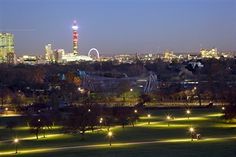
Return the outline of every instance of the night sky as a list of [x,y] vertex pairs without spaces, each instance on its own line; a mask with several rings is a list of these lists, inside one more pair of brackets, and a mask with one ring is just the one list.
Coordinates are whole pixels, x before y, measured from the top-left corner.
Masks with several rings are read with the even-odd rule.
[[95,47],[103,54],[132,53],[143,53],[147,52],[156,53],[160,53],[166,49],[178,52],[184,52],[188,51],[197,52],[202,48],[209,48],[216,47],[220,50],[236,50],[236,0],[0,0],[0,32],[12,32],[15,36],[15,47],[17,55],[28,54],[32,54],[36,55],[43,54],[45,44],[51,43],[55,49],[64,48],[67,52],[72,51],[72,33],[71,26],[74,19],[78,20],[79,26],[79,48],[82,54],[86,54],[90,48]]

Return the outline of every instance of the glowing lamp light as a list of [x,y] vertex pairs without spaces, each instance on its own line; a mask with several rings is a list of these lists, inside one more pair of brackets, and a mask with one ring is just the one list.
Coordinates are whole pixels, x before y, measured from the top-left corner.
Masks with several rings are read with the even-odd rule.
[[139,112],[135,109],[134,112],[135,113]]
[[190,128],[189,129],[189,130],[191,133],[195,131],[196,130],[192,127]]
[[108,133],[109,138],[110,136],[111,138],[113,134],[110,130]]
[[103,118],[100,118],[99,123],[101,124],[103,122]]
[[150,122],[151,114],[149,114],[147,115],[148,119],[148,124],[150,124]]
[[190,110],[186,110],[186,113],[189,114],[192,112]]
[[222,110],[225,110],[225,107],[222,107]]
[[16,137],[14,140],[14,143],[18,143],[19,141],[18,137],[17,139]]
[[172,118],[169,116],[167,116],[166,119],[169,120]]

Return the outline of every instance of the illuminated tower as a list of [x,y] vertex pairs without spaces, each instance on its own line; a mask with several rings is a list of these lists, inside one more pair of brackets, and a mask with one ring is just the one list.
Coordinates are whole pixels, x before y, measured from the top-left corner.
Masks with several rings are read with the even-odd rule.
[[78,27],[77,23],[74,19],[72,28],[73,32],[73,51],[74,55],[78,55],[79,54],[78,49],[78,31],[77,33]]

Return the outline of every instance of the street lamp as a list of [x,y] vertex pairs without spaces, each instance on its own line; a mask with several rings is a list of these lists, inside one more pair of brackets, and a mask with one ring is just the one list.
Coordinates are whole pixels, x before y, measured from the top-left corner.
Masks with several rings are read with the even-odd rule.
[[224,111],[225,109],[224,105],[221,109]]
[[110,147],[111,145],[111,141],[113,134],[110,130],[108,133],[109,143]]
[[103,118],[101,117],[99,121],[100,124],[104,123],[103,122]]
[[134,91],[132,90],[134,89],[130,88],[130,92]]
[[5,108],[6,116],[8,113],[8,107]]
[[17,155],[18,151],[18,145],[19,139],[17,138],[14,139],[15,148],[15,152]]
[[186,110],[186,114],[187,114],[189,120],[189,114],[190,116],[191,112],[188,108],[188,110]]
[[190,126],[189,131],[191,135],[191,141],[193,141],[195,129],[192,127],[191,128]]
[[136,109],[135,108],[134,113],[138,113],[138,110]]
[[148,119],[148,124],[150,124],[150,122],[151,114],[149,114],[147,115]]
[[91,112],[91,109],[88,109],[88,112]]
[[168,128],[170,125],[170,121],[171,117],[169,115],[166,117],[168,124]]

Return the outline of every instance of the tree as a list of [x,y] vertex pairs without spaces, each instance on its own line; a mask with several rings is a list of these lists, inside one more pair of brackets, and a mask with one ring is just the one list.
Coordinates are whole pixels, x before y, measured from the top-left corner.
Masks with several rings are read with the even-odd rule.
[[6,88],[0,88],[0,91],[1,105],[3,108],[4,104],[9,103],[10,100],[11,102],[11,93],[10,89]]
[[64,121],[63,125],[63,129],[65,132],[72,133],[80,133],[82,137],[80,138],[83,139],[84,139],[84,137],[86,130],[90,129],[94,129],[94,126],[98,125],[98,114],[95,109],[93,112],[93,109],[86,105],[82,105],[77,107],[72,108],[66,119]]
[[120,82],[117,87],[118,90],[117,91],[118,96],[122,96],[123,98],[123,102],[125,103],[127,98],[127,94],[129,94],[126,92],[129,92],[131,86],[130,81],[126,80],[124,80]]
[[138,102],[137,107],[143,107],[143,106],[146,102],[150,102],[151,100],[151,96],[147,94],[143,94],[139,96],[139,104]]
[[12,97],[12,101],[11,101],[14,106],[15,113],[18,109],[22,108],[22,104],[26,103],[26,99],[24,94],[22,92],[18,91],[19,92],[15,92]]
[[36,116],[32,115],[28,115],[31,117],[27,117],[31,120],[29,121],[30,131],[35,134],[37,140],[40,132],[41,131],[43,131],[43,136],[45,139],[46,135],[46,130],[44,129],[48,128],[48,129],[52,127],[53,123],[50,116],[52,115],[48,113],[49,114],[43,113],[41,113]]
[[131,118],[129,117],[131,117],[131,113],[134,113],[132,112],[130,107],[113,107],[113,115],[117,121],[122,127],[123,128],[130,123]]
[[227,95],[225,92],[226,96],[226,101],[230,104],[228,105],[227,105],[225,110],[224,111],[224,118],[230,120],[236,118],[236,96],[235,98],[236,92],[236,88],[235,86],[231,86],[228,90]]
[[36,138],[37,140],[38,138],[40,130],[43,128],[43,125],[40,118],[38,117],[32,117],[29,123],[30,129],[31,132],[35,134]]

